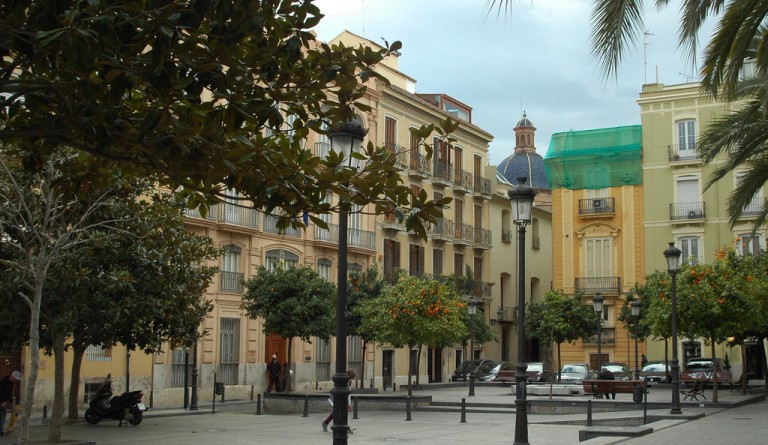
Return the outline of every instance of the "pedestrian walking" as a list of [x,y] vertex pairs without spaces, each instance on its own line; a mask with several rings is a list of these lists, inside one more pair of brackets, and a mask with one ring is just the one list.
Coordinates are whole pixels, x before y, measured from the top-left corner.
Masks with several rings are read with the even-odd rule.
[[[333,394],[330,394],[328,401],[332,408],[330,414],[326,418],[321,424],[324,432],[327,432],[328,425],[330,424],[333,419],[333,409],[334,403],[333,398]],[[348,387],[351,388],[352,381],[356,376],[356,372],[352,369],[348,369],[347,374],[348,372],[349,378]],[[348,411],[352,411],[352,407],[351,392],[348,397]]]

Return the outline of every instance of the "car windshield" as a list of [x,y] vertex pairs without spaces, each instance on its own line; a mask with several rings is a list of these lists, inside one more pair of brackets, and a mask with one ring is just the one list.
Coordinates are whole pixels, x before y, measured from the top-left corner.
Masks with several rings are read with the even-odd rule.
[[644,372],[653,372],[664,371],[664,364],[649,364],[651,365],[646,365],[643,369]]
[[624,371],[624,367],[619,365],[606,365],[608,366],[604,366],[604,368],[609,370],[612,372],[622,372]]
[[565,366],[562,371],[564,373],[582,373],[586,372],[586,367],[577,365],[571,365],[569,366]]
[[692,361],[687,364],[687,368],[692,370],[705,369],[711,369],[712,367],[712,362],[710,361]]
[[537,363],[532,363],[527,365],[527,371],[542,371],[543,369],[543,364]]

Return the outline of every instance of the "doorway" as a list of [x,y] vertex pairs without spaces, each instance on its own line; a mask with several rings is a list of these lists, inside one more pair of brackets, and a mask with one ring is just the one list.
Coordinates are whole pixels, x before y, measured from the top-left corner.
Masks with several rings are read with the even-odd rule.
[[428,379],[429,383],[442,382],[442,373],[443,351],[442,349],[434,349],[430,348],[428,351],[428,361],[427,365],[428,371]]
[[382,353],[382,372],[383,390],[387,390],[387,387],[392,387],[392,380],[393,362],[394,350],[384,350]]

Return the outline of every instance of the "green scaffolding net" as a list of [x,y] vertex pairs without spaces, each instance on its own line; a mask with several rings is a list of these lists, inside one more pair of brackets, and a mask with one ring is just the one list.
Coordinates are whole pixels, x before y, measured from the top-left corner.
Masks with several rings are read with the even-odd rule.
[[630,185],[638,185],[642,183],[641,144],[641,125],[634,125],[600,129],[555,133],[552,137],[544,162],[546,172],[552,189],[565,188],[572,190],[583,189],[594,189]]

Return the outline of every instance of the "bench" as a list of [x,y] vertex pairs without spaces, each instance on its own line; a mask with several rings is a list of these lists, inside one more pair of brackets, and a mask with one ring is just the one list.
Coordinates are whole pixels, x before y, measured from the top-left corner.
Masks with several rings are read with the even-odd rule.
[[679,391],[684,396],[683,400],[691,399],[697,401],[699,397],[703,397],[705,401],[707,399],[703,391],[706,389],[707,380],[696,380],[692,381],[688,381],[684,382],[688,387]]
[[593,394],[597,398],[603,394],[630,393],[630,394],[634,393],[634,387],[640,387],[645,388],[646,381],[642,380],[582,380],[583,389],[585,394]]

